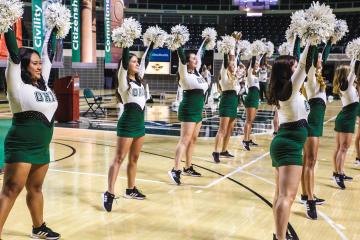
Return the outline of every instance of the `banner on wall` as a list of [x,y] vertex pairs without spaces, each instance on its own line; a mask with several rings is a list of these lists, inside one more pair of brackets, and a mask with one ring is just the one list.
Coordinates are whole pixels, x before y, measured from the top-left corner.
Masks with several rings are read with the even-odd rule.
[[42,0],[32,0],[32,22],[33,42],[33,48],[40,53],[41,53],[43,44],[43,35],[44,37],[43,30],[43,15]]
[[[5,67],[7,66],[8,52],[5,41],[4,35],[1,35],[0,40],[0,67]],[[22,21],[20,18],[15,25],[13,27],[17,41],[18,47],[22,47]]]
[[104,46],[105,52],[105,64],[111,63],[112,58],[111,51],[111,11],[110,13],[111,5],[111,0],[105,0],[104,7],[104,29],[105,37],[104,35],[105,43],[105,48]]
[[170,59],[171,55],[170,50],[166,49],[154,49],[151,53],[150,57],[150,61],[148,66],[146,70],[146,74],[151,74],[168,75],[170,72]]
[[72,22],[71,35],[72,55],[72,62],[80,62],[81,60],[81,25],[80,4],[80,0],[71,0],[71,10]]
[[[110,0],[110,23],[111,21],[110,37],[111,39],[111,33],[113,29],[121,25],[123,21],[124,13],[124,4],[123,0]],[[122,49],[120,48],[115,47],[113,43],[112,45],[112,40],[110,39],[111,48],[110,53],[111,51],[111,61],[107,63],[105,61],[105,68],[110,69],[116,69],[118,68],[118,64],[122,56]]]

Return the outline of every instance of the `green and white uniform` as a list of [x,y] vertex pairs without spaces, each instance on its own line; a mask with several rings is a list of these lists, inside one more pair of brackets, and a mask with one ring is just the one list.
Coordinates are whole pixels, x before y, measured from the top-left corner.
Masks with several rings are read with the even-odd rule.
[[[123,55],[123,59],[120,64],[120,68],[118,72],[118,91],[121,96],[124,106],[124,111],[118,121],[117,128],[117,136],[121,137],[134,138],[141,137],[145,135],[144,113],[146,101],[146,91],[143,84],[139,82],[132,80],[128,79],[127,71],[129,62],[129,49],[124,47]],[[142,79],[145,73],[145,70],[148,63],[150,53],[152,49],[153,43],[147,49],[143,55],[140,65],[139,73],[139,77]]]
[[21,66],[18,47],[17,48],[14,32],[10,30],[5,36],[6,41],[10,56],[6,70],[7,96],[13,116],[12,125],[5,139],[5,163],[24,162],[34,164],[47,164],[50,162],[49,149],[49,145],[52,139],[54,123],[54,115],[58,105],[55,95],[48,86],[48,82],[52,64],[48,53],[54,45],[55,37],[51,30],[46,34],[42,56],[42,76],[45,82],[45,89],[40,89],[36,86],[24,83],[21,76]]
[[348,78],[348,84],[343,89],[341,85],[340,87],[341,99],[343,108],[337,116],[335,123],[335,131],[337,132],[350,133],[354,133],[356,120],[356,117],[358,113],[359,96],[354,84],[356,78],[355,69],[355,60],[352,60],[350,67],[350,72]]
[[280,127],[277,134],[270,144],[270,153],[272,160],[272,166],[277,167],[289,165],[302,165],[302,150],[308,134],[307,131],[307,120],[310,109],[309,105],[305,97],[299,92],[306,76],[305,65],[307,53],[308,53],[309,45],[307,45],[304,50],[301,56],[300,62],[297,67],[291,78],[292,86],[292,93],[289,99],[285,101],[279,101],[280,109],[279,107],[278,112]]
[[231,78],[228,74],[227,68],[228,66],[228,54],[224,54],[223,64],[222,64],[220,72],[221,78],[219,82],[222,92],[220,100],[219,109],[219,116],[221,117],[225,117],[236,118],[237,116],[238,97],[237,95],[240,89],[238,86],[239,86],[238,82],[235,75]]
[[255,64],[256,58],[257,57],[253,57],[251,61],[252,61],[249,67],[248,72],[247,82],[248,92],[247,97],[246,95],[244,106],[245,104],[245,108],[256,108],[257,110],[259,103],[259,95],[260,91],[259,80],[257,76],[253,75],[253,68]]
[[308,71],[307,78],[307,82],[304,84],[310,107],[310,112],[308,116],[308,137],[319,137],[323,135],[323,126],[324,118],[326,107],[326,92],[323,90],[321,90],[321,87],[316,78],[316,68],[313,64]]
[[179,72],[180,78],[179,83],[183,91],[183,98],[179,106],[178,113],[178,117],[179,121],[184,122],[195,122],[197,123],[202,121],[202,114],[204,103],[204,95],[209,86],[206,80],[199,73],[201,65],[201,58],[203,54],[204,41],[198,51],[197,56],[197,65],[196,70],[192,73],[188,72],[186,59],[184,51],[181,47],[177,50],[180,59],[179,64]]

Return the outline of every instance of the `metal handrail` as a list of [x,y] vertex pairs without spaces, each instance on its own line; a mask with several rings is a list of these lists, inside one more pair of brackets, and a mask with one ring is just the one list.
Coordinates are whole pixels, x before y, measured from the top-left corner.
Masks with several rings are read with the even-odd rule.
[[[207,11],[216,10],[214,11],[220,10],[225,11],[238,10],[238,7],[233,5],[209,4],[178,4],[168,3],[164,4],[142,3],[133,3],[129,4],[129,8],[146,9],[170,10],[209,10]],[[270,10],[284,10],[301,9],[305,9],[309,7],[310,3],[297,4],[288,3],[284,4],[280,4],[270,7]],[[349,8],[360,7],[360,2],[348,1],[344,2],[343,0],[338,2],[334,3],[327,2],[333,8]]]

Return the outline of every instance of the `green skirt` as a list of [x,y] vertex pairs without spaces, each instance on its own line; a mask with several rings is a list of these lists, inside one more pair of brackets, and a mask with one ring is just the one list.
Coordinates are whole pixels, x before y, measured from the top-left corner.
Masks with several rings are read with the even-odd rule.
[[12,120],[10,119],[0,119],[0,168],[3,168],[4,166],[5,161],[4,150],[4,143],[6,136],[8,132],[11,127],[12,123]]
[[310,112],[308,116],[308,136],[311,137],[319,137],[323,135],[323,125],[325,112],[326,108],[326,105],[323,99],[319,98],[314,98],[316,99],[310,99],[309,102],[310,108]]
[[360,104],[358,104],[357,112],[357,116],[360,117]]
[[308,135],[307,128],[305,127],[301,127],[292,129],[288,129],[280,127],[277,134],[272,141],[270,147],[270,153],[272,161],[272,167],[278,167],[292,165],[296,165],[303,166],[303,160],[302,153],[303,147]]
[[359,103],[358,102],[354,102],[342,108],[340,112],[337,116],[335,122],[335,131],[337,132],[350,133],[354,133],[355,129],[356,118],[358,113],[358,107]]
[[219,116],[221,117],[225,117],[236,118],[237,116],[238,97],[235,90],[228,90],[230,91],[226,91],[222,92],[222,93],[219,106]]
[[5,163],[15,163],[22,162],[34,164],[48,164],[50,160],[49,146],[52,138],[53,132],[53,124],[50,126],[45,125],[42,121],[38,120],[32,119],[19,120],[14,118],[10,129],[6,137],[5,142]]
[[202,114],[204,103],[204,94],[203,90],[199,89],[195,89],[191,90],[184,90],[183,93],[183,98],[179,106],[178,111],[178,120],[181,122],[195,122],[197,123],[202,121]]
[[259,105],[259,89],[256,87],[250,87],[248,91],[248,93],[245,99],[244,106],[245,104],[245,108],[255,108],[257,109]]
[[133,103],[129,103],[124,105],[124,111],[118,121],[117,126],[117,136],[119,137],[134,138],[141,137],[145,135],[144,113],[144,111],[137,104]]

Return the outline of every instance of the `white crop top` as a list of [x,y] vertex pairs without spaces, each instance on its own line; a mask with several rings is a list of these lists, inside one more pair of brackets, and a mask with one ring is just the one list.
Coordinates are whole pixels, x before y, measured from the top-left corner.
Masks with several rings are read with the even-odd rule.
[[223,59],[223,64],[222,64],[220,72],[221,76],[221,78],[219,82],[220,86],[221,86],[221,90],[224,91],[235,90],[237,93],[238,95],[239,90],[240,90],[238,86],[237,88],[237,84],[239,87],[239,84],[235,75],[232,77],[234,78],[232,81],[230,77],[229,79],[227,68],[225,68],[224,64],[225,64]]
[[185,90],[201,89],[205,93],[207,90],[209,86],[207,82],[201,75],[202,74],[196,74],[196,72],[198,73],[200,69],[201,65],[201,53],[204,42],[203,42],[200,47],[197,53],[197,64],[196,71],[193,73],[189,73],[187,68],[187,64],[182,63],[180,57],[179,60],[179,72],[180,78],[179,83],[182,89]]
[[[127,78],[127,72],[128,71],[123,68],[122,61],[120,64],[120,68],[118,72],[118,88],[119,94],[120,94],[124,105],[128,103],[134,103],[138,105],[142,110],[144,110],[147,98],[148,93],[145,89],[143,84],[140,84],[135,81],[129,81],[129,84]],[[142,57],[140,65],[139,73],[139,77],[143,79],[145,72],[145,60],[149,50],[149,47],[148,47]]]
[[348,87],[345,91],[341,91],[340,89],[341,95],[342,106],[344,107],[355,102],[359,102],[359,98],[358,93],[354,85],[355,79],[356,81],[355,66],[355,60],[352,60],[350,66],[350,72],[348,78]]
[[21,78],[21,63],[17,64],[13,63],[9,55],[8,63],[5,74],[6,78],[7,88],[7,97],[9,101],[10,107],[13,114],[21,112],[30,111],[34,111],[42,113],[46,117],[49,122],[51,122],[58,106],[58,103],[55,95],[48,86],[48,82],[52,65],[52,64],[47,53],[47,48],[49,39],[51,35],[51,31],[48,31],[45,37],[42,53],[42,76],[45,82],[47,90],[43,91],[32,85],[24,83]]
[[292,92],[291,96],[288,100],[284,101],[279,101],[280,109],[278,109],[279,123],[281,124],[291,122],[295,122],[303,119],[307,120],[310,109],[310,107],[306,99],[300,92],[301,87],[305,79],[306,75],[305,67],[306,59],[309,47],[309,44],[307,44],[301,56],[300,61],[296,69],[291,78],[292,86]]
[[307,75],[307,82],[305,82],[304,87],[305,85],[306,92],[308,99],[309,100],[315,98],[321,98],[326,104],[326,92],[321,90],[321,87],[316,78],[316,67],[313,65],[312,65]]
[[251,66],[251,62],[248,70],[247,83],[247,87],[249,88],[254,87],[258,87],[256,88],[260,89],[259,82],[259,78],[255,75],[253,75],[253,68]]

